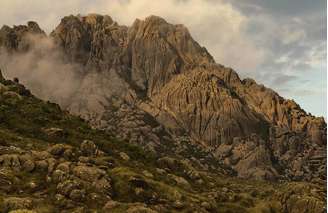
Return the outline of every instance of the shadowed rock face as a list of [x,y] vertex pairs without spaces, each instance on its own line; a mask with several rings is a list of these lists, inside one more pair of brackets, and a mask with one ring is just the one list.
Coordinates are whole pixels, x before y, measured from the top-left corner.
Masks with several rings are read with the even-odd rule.
[[71,61],[80,63],[93,68],[95,66],[99,69],[104,70],[108,70],[113,64],[123,50],[124,43],[124,39],[127,35],[127,27],[119,26],[108,16],[90,15],[86,17],[74,16],[71,15],[62,19],[61,23],[50,35],[63,50]]
[[[67,108],[72,112],[80,115],[87,119],[96,127],[113,132],[122,138],[155,150],[159,147],[167,146],[166,141],[176,142],[177,138],[186,137],[190,143],[200,145],[220,162],[235,170],[240,177],[250,178],[271,179],[281,178],[307,180],[318,178],[325,178],[325,170],[326,124],[323,118],[318,118],[308,114],[293,101],[284,99],[276,93],[251,79],[241,80],[236,72],[216,63],[211,55],[193,39],[187,29],[182,25],[173,25],[158,17],[152,15],[144,20],[137,20],[129,27],[119,25],[108,16],[104,16],[92,14],[87,16],[66,16],[49,36],[64,53],[68,61],[84,65],[83,78],[78,91]],[[25,32],[44,35],[34,22],[27,25],[12,28],[3,27],[0,32],[0,45],[10,50],[27,51],[26,42],[22,42]]]
[[205,48],[200,47],[199,44],[192,39],[187,29],[181,25],[173,25],[169,24],[163,19],[155,16],[151,16],[142,21],[136,20],[131,27],[120,26],[108,16],[91,15],[84,17],[79,17],[71,16],[63,18],[60,25],[50,35],[64,50],[72,60],[82,63],[93,69],[95,68],[102,71],[107,71],[114,67],[119,66],[124,67],[123,75],[134,83],[138,89],[146,93],[150,96],[161,89],[163,85],[169,81],[173,75],[180,73],[188,69],[189,67],[214,62],[213,58],[209,55]]

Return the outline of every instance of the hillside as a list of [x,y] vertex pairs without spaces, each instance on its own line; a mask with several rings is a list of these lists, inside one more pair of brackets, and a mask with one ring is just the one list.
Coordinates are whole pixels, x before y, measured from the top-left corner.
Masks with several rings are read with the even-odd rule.
[[2,79],[0,86],[0,181],[0,204],[2,212],[20,209],[29,209],[38,212],[91,212],[95,210],[102,212],[237,212],[323,212],[325,207],[325,190],[323,185],[299,182],[274,183],[236,179],[215,169],[206,168],[203,164],[167,153],[162,153],[160,157],[144,151],[138,147],[117,139],[103,131],[93,129],[82,119],[61,110],[58,105],[40,100],[31,94],[24,86],[19,83]]

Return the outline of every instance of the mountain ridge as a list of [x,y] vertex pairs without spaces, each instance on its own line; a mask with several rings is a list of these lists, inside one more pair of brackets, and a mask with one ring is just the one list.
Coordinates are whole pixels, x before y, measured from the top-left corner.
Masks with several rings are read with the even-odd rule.
[[[83,67],[83,78],[75,94],[69,101],[68,110],[89,120],[95,127],[114,132],[121,138],[139,144],[153,151],[165,144],[163,134],[171,141],[175,142],[185,137],[193,144],[198,144],[227,166],[237,172],[239,177],[266,179],[292,179],[311,180],[319,177],[325,180],[325,168],[311,167],[309,159],[326,147],[326,124],[323,118],[317,118],[308,114],[293,101],[284,99],[272,90],[258,84],[252,79],[240,79],[236,72],[216,63],[211,55],[193,39],[187,29],[181,25],[173,25],[156,16],[150,16],[143,21],[138,19],[129,27],[119,25],[108,16],[92,14],[87,16],[66,16],[52,33],[48,36],[63,53],[63,59],[69,63],[77,63]],[[0,32],[0,46],[17,51],[28,51],[28,42],[24,41],[22,33],[14,27],[13,29],[4,28]],[[43,35],[42,30],[34,31],[38,28],[34,24],[26,27],[28,33]],[[14,45],[8,45],[6,41],[14,35]],[[153,130],[162,129],[160,133]],[[320,165],[325,165],[323,160]]]

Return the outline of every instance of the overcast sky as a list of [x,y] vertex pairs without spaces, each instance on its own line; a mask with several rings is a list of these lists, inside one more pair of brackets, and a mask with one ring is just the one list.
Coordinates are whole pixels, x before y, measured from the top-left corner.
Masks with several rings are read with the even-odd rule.
[[142,19],[150,15],[158,15],[175,24],[181,23],[187,26],[194,38],[212,54],[218,63],[234,68],[243,77],[252,77],[258,82],[272,88],[284,97],[295,100],[307,111],[313,114],[326,117],[326,87],[327,83],[326,44],[326,32],[327,28],[326,17],[327,0],[178,0],[71,0],[67,1],[43,0],[0,0],[0,24],[15,25],[24,24],[29,20],[37,21],[41,27],[48,33],[56,27],[63,16],[71,14],[82,14],[93,13],[108,14],[120,24],[129,25],[137,18]]

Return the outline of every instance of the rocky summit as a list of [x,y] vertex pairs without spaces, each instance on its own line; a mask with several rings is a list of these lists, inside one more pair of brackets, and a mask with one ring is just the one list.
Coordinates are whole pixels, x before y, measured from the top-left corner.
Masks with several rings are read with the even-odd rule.
[[[0,204],[5,212],[80,212],[324,212],[326,200],[326,123],[323,118],[316,117],[306,112],[294,101],[285,99],[272,90],[250,79],[241,79],[235,71],[217,63],[204,47],[200,46],[192,37],[185,26],[171,24],[156,16],[150,16],[144,20],[137,19],[131,26],[118,25],[110,16],[92,14],[85,16],[68,16],[63,18],[58,26],[48,36],[35,22],[13,27],[3,26],[0,31],[0,54],[7,54],[0,65],[12,60],[18,63],[21,56],[35,54],[40,59],[55,51],[62,64],[74,65],[75,69],[67,70],[78,77],[79,81],[72,95],[64,100],[55,99],[61,106],[38,99],[16,79],[11,82],[0,75],[0,183]],[[3,66],[5,76],[16,71]],[[18,76],[22,82],[29,73],[27,69],[24,75]],[[40,46],[43,39],[52,45]],[[35,83],[27,81],[26,86],[33,88]]]

